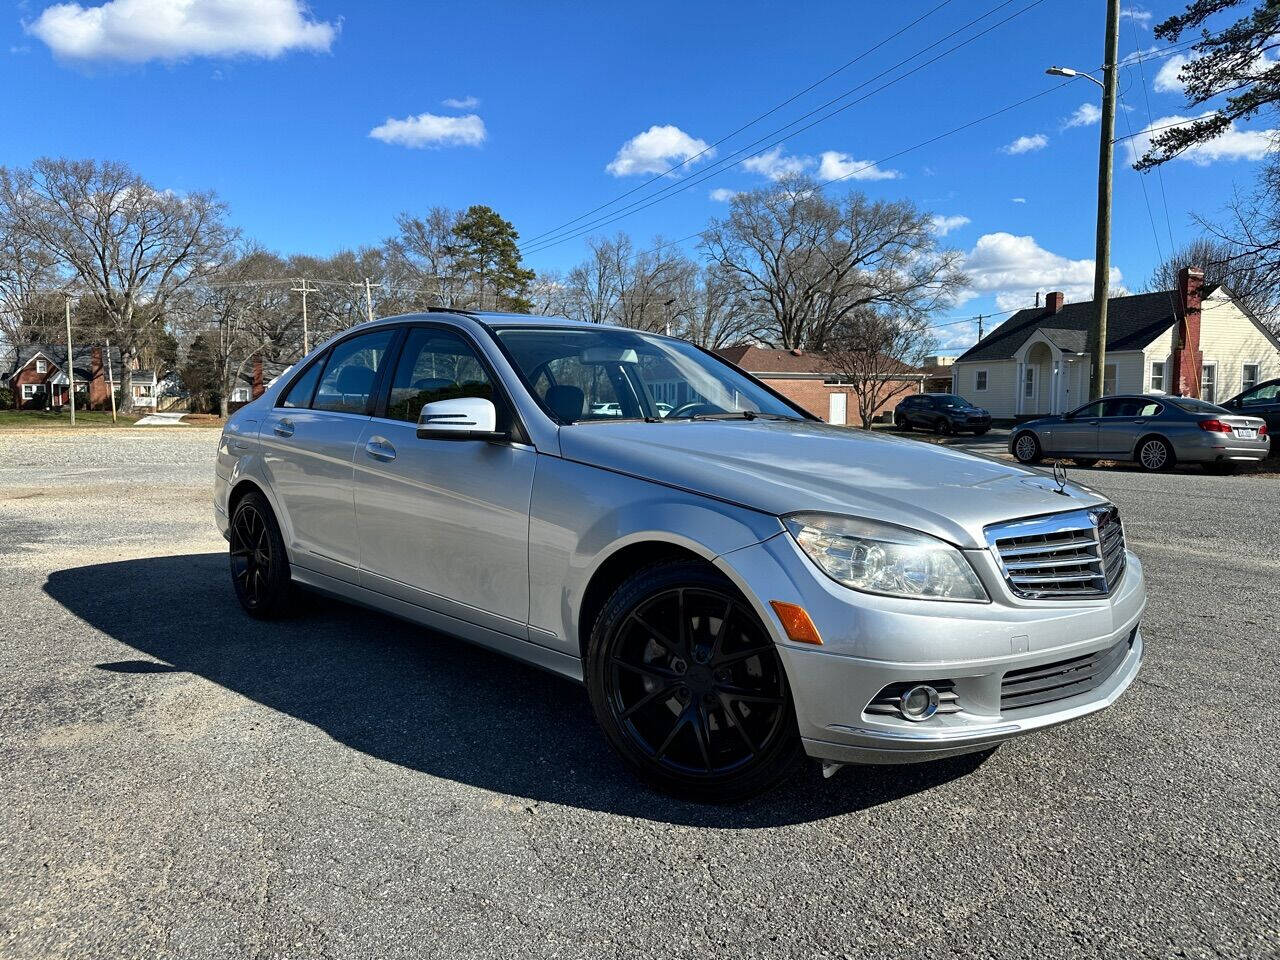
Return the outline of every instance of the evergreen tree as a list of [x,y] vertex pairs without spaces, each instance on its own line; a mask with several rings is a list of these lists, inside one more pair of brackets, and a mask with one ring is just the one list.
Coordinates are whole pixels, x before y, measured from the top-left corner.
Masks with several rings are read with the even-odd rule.
[[495,309],[526,313],[533,308],[528,296],[529,287],[535,276],[534,271],[522,268],[520,251],[517,245],[518,234],[513,225],[488,206],[474,205],[467,209],[452,230],[453,241],[450,251],[459,272],[467,279],[468,297],[480,309]]

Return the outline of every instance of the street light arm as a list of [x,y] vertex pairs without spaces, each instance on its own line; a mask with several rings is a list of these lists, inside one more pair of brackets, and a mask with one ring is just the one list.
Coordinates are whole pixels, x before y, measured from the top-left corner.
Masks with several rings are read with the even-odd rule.
[[1056,66],[1052,66],[1044,72],[1049,75],[1060,76],[1071,78],[1082,77],[1092,81],[1105,91],[1105,87],[1104,83],[1093,76],[1087,73],[1075,70],[1071,68]]

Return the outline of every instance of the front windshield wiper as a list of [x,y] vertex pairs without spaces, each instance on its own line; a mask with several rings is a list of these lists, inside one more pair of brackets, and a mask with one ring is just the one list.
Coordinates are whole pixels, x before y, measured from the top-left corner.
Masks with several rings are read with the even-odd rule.
[[710,414],[704,413],[691,414],[687,420],[735,420],[739,419],[751,421],[758,419],[762,419],[793,422],[803,422],[801,418],[783,414],[771,413],[764,413],[753,410],[742,410],[744,411],[727,412]]

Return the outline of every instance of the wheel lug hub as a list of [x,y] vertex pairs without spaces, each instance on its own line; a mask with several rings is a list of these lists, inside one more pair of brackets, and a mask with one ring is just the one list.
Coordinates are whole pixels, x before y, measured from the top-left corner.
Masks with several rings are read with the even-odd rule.
[[674,658],[671,663],[671,669],[678,675],[682,675],[686,673],[688,667],[685,661],[679,658]]
[[676,699],[682,704],[686,704],[690,702],[691,696],[690,691],[686,688],[682,686],[676,690]]
[[704,646],[699,646],[694,650],[693,657],[697,664],[704,665],[710,661],[710,650]]

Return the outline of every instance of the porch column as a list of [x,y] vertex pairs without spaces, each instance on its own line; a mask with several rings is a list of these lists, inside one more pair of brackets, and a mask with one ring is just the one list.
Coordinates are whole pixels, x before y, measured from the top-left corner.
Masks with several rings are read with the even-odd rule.
[[1015,406],[1014,404],[1015,415],[1021,415],[1024,411],[1024,389],[1023,389],[1026,366],[1025,360],[1019,360],[1016,365],[1015,398]]

